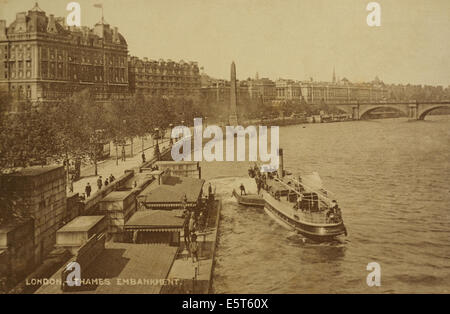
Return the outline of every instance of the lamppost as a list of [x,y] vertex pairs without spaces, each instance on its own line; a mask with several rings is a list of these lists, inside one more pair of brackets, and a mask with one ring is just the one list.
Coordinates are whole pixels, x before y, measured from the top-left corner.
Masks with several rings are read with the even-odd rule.
[[170,143],[168,144],[172,145],[173,144],[173,140],[171,135],[172,135],[173,124],[171,122],[169,125],[170,134],[169,137],[170,139]]
[[[102,131],[100,130],[96,130],[95,129],[94,134],[92,134],[90,138],[91,150],[93,147],[93,151],[92,152],[95,169],[95,176],[99,175],[98,174],[97,160],[98,156],[99,144],[99,138]],[[103,151],[103,146],[102,148],[102,153]]]
[[154,131],[154,135],[156,138],[156,145],[158,145],[159,133],[159,128],[155,128]]
[[126,161],[125,144],[126,146],[125,133],[127,120],[125,119],[121,122],[123,122],[122,127],[122,137],[123,135],[122,144],[122,161],[124,162]]
[[159,138],[159,128],[155,128],[154,136],[156,137],[156,143],[154,151],[154,158],[155,156],[158,161],[160,158],[160,153],[158,140]]

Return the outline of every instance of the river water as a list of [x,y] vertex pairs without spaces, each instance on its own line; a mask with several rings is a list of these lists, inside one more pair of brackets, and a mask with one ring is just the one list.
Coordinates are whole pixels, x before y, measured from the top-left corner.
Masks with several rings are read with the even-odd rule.
[[[316,170],[320,175],[326,188],[334,193],[343,211],[343,217],[349,233],[347,237],[336,243],[322,244],[310,243],[294,232],[283,228],[260,209],[237,205],[229,193],[243,182],[247,185],[250,181],[247,176],[248,162],[202,162],[203,177],[212,181],[223,201],[213,288],[215,293],[437,293],[450,293],[450,116],[430,116],[424,121],[410,122],[403,118],[338,123],[297,125],[280,128],[280,145],[284,150],[285,168],[295,173],[310,173]],[[366,278],[369,273],[366,267],[369,262],[377,262],[381,267],[381,287],[367,287]]]

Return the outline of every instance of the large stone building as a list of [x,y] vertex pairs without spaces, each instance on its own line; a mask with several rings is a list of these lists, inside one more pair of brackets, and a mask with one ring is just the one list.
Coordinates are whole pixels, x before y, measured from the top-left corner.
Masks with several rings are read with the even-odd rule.
[[252,99],[257,100],[261,103],[266,104],[271,104],[276,99],[277,91],[275,82],[267,78],[257,78],[253,79],[248,79],[246,82],[248,87],[249,97]]
[[301,84],[298,82],[292,80],[280,79],[275,82],[276,90],[276,99],[284,101],[289,100],[300,100],[302,99],[302,95]]
[[175,62],[171,60],[166,61],[162,60],[157,61],[146,58],[142,59],[135,57],[128,57],[129,85],[131,93],[141,93],[148,96],[183,97],[191,97],[195,99],[199,97],[201,84],[199,68],[197,62]]
[[[225,106],[229,106],[230,100],[230,81],[227,80],[213,79],[208,80],[206,85],[202,86],[201,91],[201,98],[205,101],[210,105],[217,104]],[[237,103],[244,105],[250,99],[249,96],[248,87],[245,81],[237,81],[237,87],[236,91],[237,97]]]
[[[250,102],[250,101],[259,105],[266,104],[271,105],[276,98],[276,87],[274,82],[267,78],[258,78],[252,79],[250,78],[243,81],[237,81],[237,86],[236,90],[237,96],[237,101],[238,105],[244,106]],[[203,79],[203,83],[201,91],[202,98],[210,104],[222,104],[227,106],[230,101],[230,81],[226,80],[214,79],[208,77],[207,79]]]
[[86,27],[66,27],[64,18],[57,18],[52,15],[47,16],[37,5],[29,11],[17,13],[16,20],[7,27],[4,20],[0,20],[0,87],[21,99],[29,99],[33,101],[53,101],[64,98],[76,91],[88,87],[93,88],[99,100],[105,100],[112,97],[124,97],[128,92],[128,82],[127,43],[123,36],[119,33],[117,28],[112,28],[103,20],[95,25],[93,29]]
[[[355,101],[366,102],[374,102],[386,100],[388,97],[388,90],[380,80],[376,78],[373,82],[365,83],[352,83],[345,79],[339,80],[333,75],[333,82],[302,81],[298,81],[287,79],[279,79],[275,82],[267,78],[260,78],[257,76],[238,83],[238,104],[244,105],[250,101],[259,105],[263,104],[268,105],[279,106],[287,101],[298,102],[303,102],[313,104],[324,103],[335,104]],[[202,90],[202,95],[210,103],[227,103],[229,100],[229,81],[221,80],[215,80],[207,76],[203,81]]]
[[307,82],[301,82],[301,92],[303,100],[309,103],[343,103],[351,101],[374,102],[386,100],[388,96],[388,91],[381,84],[373,83],[350,83],[348,80],[344,79],[334,83],[309,81]]
[[307,103],[340,103],[352,101],[358,101],[365,102],[386,100],[388,96],[388,91],[379,79],[375,79],[372,83],[350,83],[347,79],[337,80],[334,72],[332,82],[300,81],[282,79],[276,80],[277,102],[289,101],[303,101]]

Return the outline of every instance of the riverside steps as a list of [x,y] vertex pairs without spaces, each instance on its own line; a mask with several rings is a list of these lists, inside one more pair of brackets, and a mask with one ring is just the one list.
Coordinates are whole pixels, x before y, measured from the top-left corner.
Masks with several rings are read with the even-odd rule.
[[174,261],[167,277],[169,281],[179,282],[175,285],[166,285],[161,290],[160,294],[206,294],[213,293],[212,288],[212,283],[214,271],[215,259],[218,237],[219,226],[222,203],[221,199],[215,199],[210,205],[207,223],[204,229],[197,233],[197,240],[199,247],[198,262],[193,262],[183,242],[180,246],[177,256]]

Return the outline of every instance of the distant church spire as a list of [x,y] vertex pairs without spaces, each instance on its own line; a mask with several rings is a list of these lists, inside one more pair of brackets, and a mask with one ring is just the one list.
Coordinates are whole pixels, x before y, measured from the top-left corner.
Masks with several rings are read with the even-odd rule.
[[37,2],[36,2],[34,6],[30,11],[35,12],[43,12],[43,11],[39,6]]
[[335,83],[336,83],[335,66],[334,68],[333,66],[333,75],[332,82]]

